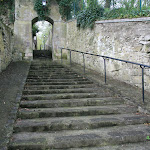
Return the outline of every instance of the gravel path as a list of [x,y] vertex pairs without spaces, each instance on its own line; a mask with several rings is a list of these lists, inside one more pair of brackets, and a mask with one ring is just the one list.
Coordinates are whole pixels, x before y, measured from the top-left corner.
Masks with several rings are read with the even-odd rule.
[[15,116],[18,106],[17,108],[17,103],[18,103],[21,96],[22,90],[23,86],[24,88],[24,83],[26,79],[30,65],[30,63],[25,61],[17,61],[19,62],[14,62],[9,65],[6,70],[0,73],[0,149],[4,149],[4,147],[8,141],[8,138],[12,130],[12,125],[14,121]]

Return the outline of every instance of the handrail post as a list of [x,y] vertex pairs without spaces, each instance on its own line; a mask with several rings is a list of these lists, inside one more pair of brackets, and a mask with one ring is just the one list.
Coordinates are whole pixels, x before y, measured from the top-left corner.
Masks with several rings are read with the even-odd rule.
[[82,53],[83,57],[83,70],[85,76],[85,55],[86,54]]
[[107,59],[114,60],[121,62],[132,64],[140,66],[142,70],[142,92],[143,104],[145,100],[144,85],[145,87],[144,83],[145,85],[144,80],[144,69],[146,68],[150,68],[150,66],[143,64],[130,61],[119,59],[107,56],[101,55],[97,55],[92,53],[77,51],[79,50],[74,50],[62,47],[60,47],[61,49],[61,63],[63,63],[63,55],[62,57],[63,53],[62,55],[63,51],[62,50],[64,49],[68,51],[70,51],[70,67],[72,62],[71,54],[72,56],[72,51],[75,52],[82,54],[83,58],[83,71],[85,76],[85,54],[88,55],[96,56],[98,57],[102,57],[104,61],[104,74],[105,78],[104,76],[105,83],[106,85],[107,79],[107,70],[106,70],[107,68],[106,63]]
[[105,85],[107,81],[106,72],[106,60],[103,56],[104,62],[104,71],[105,81]]
[[70,67],[71,65],[71,49],[70,51]]
[[145,99],[144,84],[144,68],[146,67],[140,66],[142,70],[142,92],[143,104]]
[[61,65],[63,60],[62,59],[62,47],[61,50]]

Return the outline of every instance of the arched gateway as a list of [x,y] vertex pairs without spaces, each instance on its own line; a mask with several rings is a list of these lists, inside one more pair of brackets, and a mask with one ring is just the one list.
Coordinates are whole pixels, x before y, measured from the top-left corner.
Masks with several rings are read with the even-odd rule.
[[[14,26],[15,44],[15,48],[17,52],[18,50],[18,55],[23,58],[32,60],[33,58],[32,39],[32,24],[37,21],[37,16],[38,18],[36,11],[34,10],[34,6],[33,1],[35,0],[16,0],[15,3],[15,21]],[[64,31],[66,31],[66,24],[63,20],[62,22],[61,16],[59,12],[59,7],[56,1],[57,0],[53,0],[51,1],[51,5],[50,7],[51,11],[50,15],[45,17],[46,19],[46,21],[50,22],[53,26],[53,31],[52,48],[52,52],[53,58],[54,60],[57,56],[59,52],[59,47],[64,45],[65,43],[65,36]]]

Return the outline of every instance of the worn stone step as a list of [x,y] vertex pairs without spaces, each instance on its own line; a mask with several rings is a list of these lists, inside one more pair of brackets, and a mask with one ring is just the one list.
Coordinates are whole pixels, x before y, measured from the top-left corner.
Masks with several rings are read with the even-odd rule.
[[65,117],[76,116],[80,116],[97,115],[106,115],[117,114],[126,113],[130,113],[134,112],[134,113],[138,110],[134,107],[131,107],[123,105],[116,105],[114,106],[97,106],[79,107],[74,107],[70,108],[66,107],[62,108],[62,107],[55,109],[57,108],[41,108],[29,109],[23,108],[19,110],[18,117],[22,119],[28,119],[39,118],[56,117],[62,117],[67,116]]
[[[70,73],[64,74],[60,72],[55,73],[51,72],[48,73],[43,75],[41,74],[28,74],[28,77],[33,77],[31,78],[36,77],[47,77],[45,78],[50,77],[57,77],[55,78],[64,77],[73,77],[71,78],[76,77],[84,77],[75,73]],[[48,75],[47,76],[47,74],[48,74]]]
[[39,86],[33,85],[27,85],[23,88],[26,90],[42,90],[57,89],[65,89],[80,88],[84,88],[95,87],[95,85],[93,84],[80,84],[78,85],[37,85]]
[[46,67],[51,68],[63,68],[65,67],[61,65],[57,65],[51,64],[47,65],[43,64],[44,65],[38,64],[31,64],[30,68],[32,69],[33,68],[48,68]]
[[82,98],[92,98],[97,96],[97,93],[67,93],[63,94],[47,94],[33,95],[24,95],[22,96],[22,100],[31,100],[29,101],[38,100],[50,100],[63,99],[67,99]]
[[129,143],[133,143],[146,142],[146,137],[149,136],[150,130],[149,126],[143,124],[141,125],[130,125],[118,127],[118,126],[114,127],[98,129],[88,130],[74,130],[62,132],[56,132],[52,133],[44,132],[46,133],[38,132],[23,132],[15,134],[13,134],[12,140],[9,149],[13,150],[20,149],[18,150],[33,149],[63,149],[72,148],[89,147],[93,147],[111,145],[119,145]]
[[70,82],[79,81],[89,81],[89,80],[84,78],[78,79],[79,78],[73,79],[75,78],[71,79],[27,79],[26,82],[68,82],[72,81]]
[[46,66],[48,67],[38,67],[40,68],[32,67],[31,66],[30,71],[41,71],[45,70],[43,71],[56,70],[63,70],[73,72],[73,71],[68,68],[64,67],[60,66],[62,67],[55,67],[49,66],[51,67]]
[[78,75],[76,73],[70,72],[65,73],[66,72],[61,72],[57,71],[59,72],[44,72],[46,73],[42,72],[37,73],[39,72],[29,72],[29,74],[27,75],[32,76],[42,76],[53,75],[55,76],[60,75],[58,76],[62,75],[63,77],[64,74],[67,75]]
[[42,65],[38,64],[40,65],[33,64],[32,63],[30,67],[33,68],[45,68],[49,67],[53,68],[58,67],[64,67],[64,66],[57,64],[59,65],[51,64],[47,65],[43,64],[45,65]]
[[60,73],[62,72],[55,73],[52,72],[48,73],[43,73],[45,74],[40,73],[36,74],[37,73],[32,74],[34,73],[30,74],[29,72],[28,77],[33,77],[31,78],[38,77],[47,77],[45,78],[50,77],[56,78],[56,79],[61,77],[61,78],[65,77],[69,77],[67,76],[74,78],[72,77],[77,77],[78,75],[79,74],[71,73]]
[[35,71],[39,72],[44,71],[55,71],[56,69],[56,71],[60,70],[61,71],[71,71],[69,69],[62,67],[47,67],[43,68],[30,68],[30,71]]
[[38,132],[51,131],[72,130],[79,130],[94,129],[104,127],[120,126],[131,125],[142,124],[150,122],[150,116],[143,115],[127,114],[123,114],[119,115],[111,115],[91,116],[75,117],[49,118],[31,119],[22,120],[18,120],[16,124],[15,123],[14,131],[15,133],[20,132]]
[[51,100],[43,100],[39,101],[41,100],[33,101],[21,101],[20,103],[20,107],[23,108],[49,108],[66,107],[73,107],[90,106],[95,106],[112,105],[116,105],[123,104],[124,102],[124,100],[119,98],[111,97],[106,97],[108,98],[104,97],[106,98],[88,98],[72,99],[67,99]]
[[31,73],[35,74],[35,73],[37,74],[44,73],[42,74],[47,73],[75,73],[69,70],[59,69],[52,69],[54,70],[50,69],[52,70],[30,70],[29,73]]
[[[42,79],[46,80],[49,79],[56,79],[54,80],[61,79],[83,79],[83,77],[79,76],[70,76],[67,75],[63,76],[59,76],[61,77],[57,76],[53,76],[41,77],[37,77],[39,76],[33,77],[29,76],[26,78],[30,80],[35,79],[35,80]],[[85,78],[84,77],[84,79],[85,79]]]
[[66,73],[59,73],[61,72],[55,73],[51,73],[51,72],[47,75],[44,74],[44,75],[39,74],[41,75],[37,74],[31,75],[29,73],[27,78],[30,79],[45,79],[43,78],[48,79],[46,78],[56,79],[63,78],[61,79],[67,78],[68,79],[72,79],[76,78],[83,79],[83,76],[76,74],[71,73],[73,74],[68,73],[70,74]]
[[25,95],[29,95],[44,94],[54,94],[59,93],[57,94],[64,93],[89,93],[94,92],[94,89],[92,88],[80,88],[76,89],[58,89],[44,90],[24,90],[23,93]]
[[76,84],[74,85],[79,84],[91,84],[94,82],[88,81],[73,81],[65,82],[67,81],[62,82],[64,81],[58,82],[54,82],[56,81],[52,82],[26,82],[26,85],[38,85],[36,86],[41,85],[71,85]]
[[43,73],[61,73],[59,72],[64,73],[75,73],[73,72],[68,70],[60,69],[50,69],[52,70],[48,69],[50,70],[30,70],[29,73],[36,73],[36,74],[40,73],[38,74]]
[[[150,147],[150,143],[148,139],[147,141],[135,143],[124,144],[118,145],[113,146],[113,145],[98,147],[91,147],[87,148],[89,147],[83,148],[70,148],[66,150],[148,150]],[[54,149],[57,150],[59,149]]]
[[63,69],[67,70],[67,68],[65,68],[62,66],[44,66],[42,67],[32,66],[31,65],[30,70],[41,70],[54,69]]

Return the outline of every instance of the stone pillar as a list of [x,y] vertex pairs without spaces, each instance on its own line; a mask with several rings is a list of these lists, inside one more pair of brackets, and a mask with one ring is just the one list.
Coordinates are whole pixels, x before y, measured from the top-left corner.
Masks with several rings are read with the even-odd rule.
[[60,47],[65,47],[66,33],[66,23],[62,21],[55,21],[53,27],[53,59],[57,59],[60,58]]
[[31,59],[33,59],[32,40],[32,28],[31,21],[22,21],[16,20],[18,21],[15,21],[14,29],[15,41],[15,45],[14,45],[17,52],[19,56],[25,59],[33,60]]

